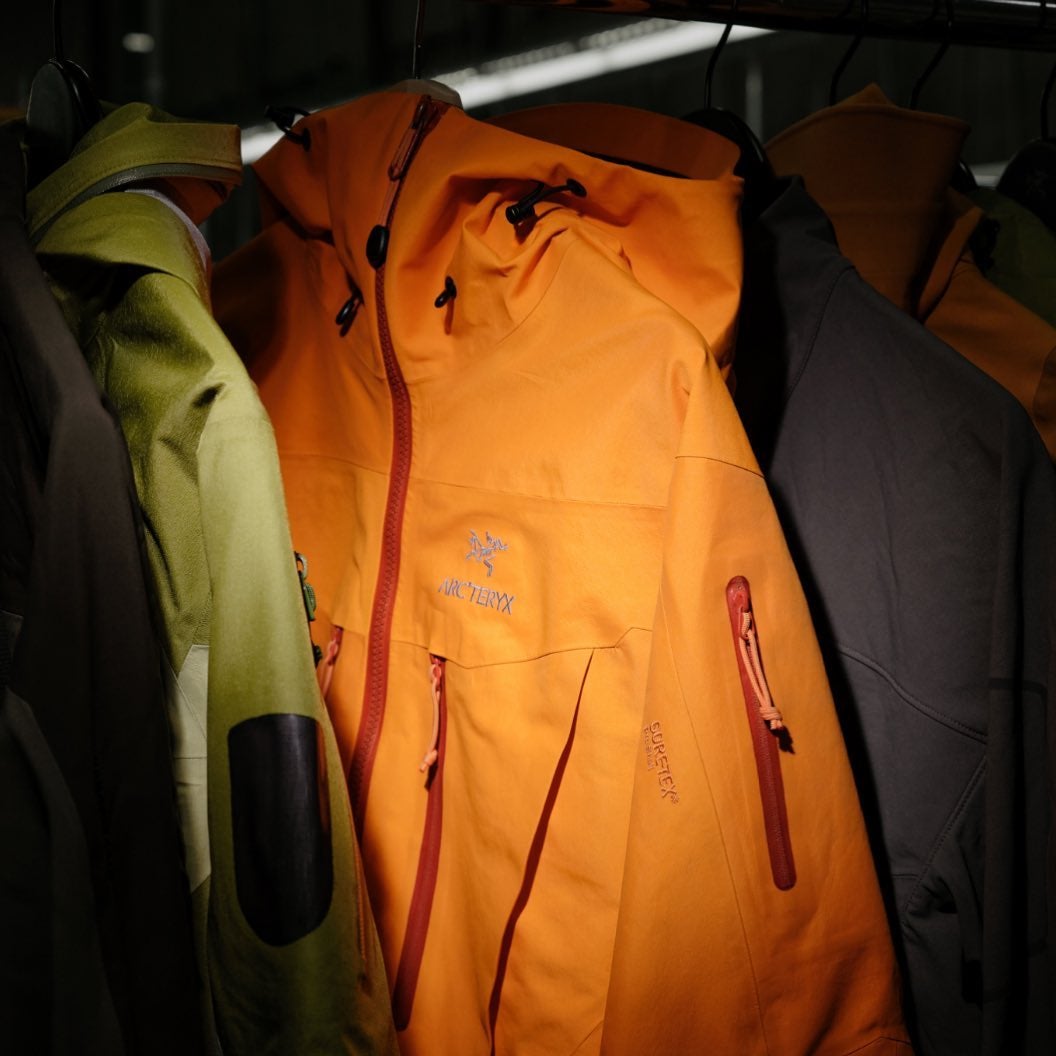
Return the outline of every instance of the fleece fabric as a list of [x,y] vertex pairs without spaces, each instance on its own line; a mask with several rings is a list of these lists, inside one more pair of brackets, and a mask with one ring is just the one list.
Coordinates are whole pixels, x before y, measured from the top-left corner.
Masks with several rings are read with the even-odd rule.
[[1056,609],[1056,474],[1025,412],[1008,393],[869,286],[837,248],[830,223],[797,181],[786,181],[780,195],[746,232],[745,289],[737,358],[737,403],[766,476],[808,596],[850,753],[904,970],[909,1025],[922,1056],[1033,1054],[1052,1051],[1056,1040],[1046,932],[1053,892],[1045,893],[1050,838],[1051,695]]

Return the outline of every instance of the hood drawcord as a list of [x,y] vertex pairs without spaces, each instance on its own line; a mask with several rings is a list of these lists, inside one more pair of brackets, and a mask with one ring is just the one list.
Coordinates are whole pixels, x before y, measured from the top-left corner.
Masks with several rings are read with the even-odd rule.
[[273,122],[282,132],[286,138],[298,143],[307,151],[311,148],[311,137],[310,130],[306,128],[299,132],[293,131],[293,125],[298,117],[306,117],[310,115],[310,111],[300,107],[292,106],[278,106],[269,104],[265,109],[265,116]]
[[547,185],[542,182],[537,182],[534,189],[514,204],[508,207],[505,212],[506,218],[513,226],[535,217],[534,206],[543,199],[566,191],[577,197],[586,197],[587,193],[583,185],[578,181],[569,177],[565,184],[559,185]]
[[450,276],[446,276],[444,282],[444,288],[434,301],[435,308],[442,308],[449,302],[454,300],[458,292],[454,281]]

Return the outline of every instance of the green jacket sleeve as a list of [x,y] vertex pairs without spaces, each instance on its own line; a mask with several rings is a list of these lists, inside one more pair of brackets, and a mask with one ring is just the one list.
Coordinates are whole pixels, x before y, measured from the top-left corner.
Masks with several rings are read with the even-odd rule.
[[224,1053],[264,1055],[396,1052],[383,964],[365,894],[340,758],[316,683],[271,428],[262,416],[230,416],[220,404],[213,409],[199,445],[198,466],[204,541],[213,602],[210,629],[208,731],[209,824],[212,865],[209,899],[207,954],[217,1022]]

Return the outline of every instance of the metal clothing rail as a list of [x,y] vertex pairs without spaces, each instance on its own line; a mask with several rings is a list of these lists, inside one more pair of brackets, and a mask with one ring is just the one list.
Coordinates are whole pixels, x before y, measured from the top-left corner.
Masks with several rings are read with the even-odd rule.
[[774,30],[792,29],[834,34],[949,43],[1056,52],[1056,0],[952,0],[952,18],[947,18],[947,4],[941,0],[868,0],[864,7],[861,0],[481,0],[495,4],[552,8],[722,23],[726,22]]

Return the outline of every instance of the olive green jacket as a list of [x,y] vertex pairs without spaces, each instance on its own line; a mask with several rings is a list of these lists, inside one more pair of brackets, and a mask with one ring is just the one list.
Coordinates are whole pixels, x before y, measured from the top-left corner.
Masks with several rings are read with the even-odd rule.
[[1056,236],[1037,215],[1016,201],[991,188],[977,188],[970,196],[998,226],[990,261],[983,270],[987,278],[1016,300],[1056,327]]
[[305,607],[293,553],[271,425],[243,366],[210,314],[208,250],[196,227],[242,178],[237,128],[179,121],[142,103],[113,109],[78,145],[71,159],[30,193],[27,208],[30,237],[97,381],[115,407],[131,454],[171,673],[169,702],[176,774],[205,1005],[225,1056],[301,1056],[396,1052],[384,970],[361,876],[341,762],[315,678]]

